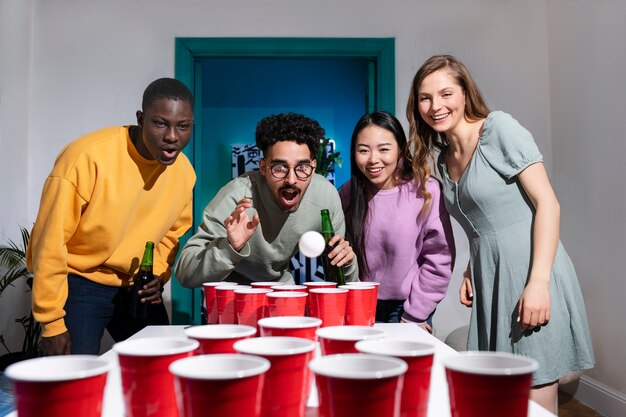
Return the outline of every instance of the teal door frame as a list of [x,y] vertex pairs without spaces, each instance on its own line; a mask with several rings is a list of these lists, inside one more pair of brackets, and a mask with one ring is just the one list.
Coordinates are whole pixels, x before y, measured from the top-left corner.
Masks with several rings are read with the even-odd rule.
[[[202,103],[200,71],[201,59],[209,57],[246,57],[279,58],[354,57],[367,58],[370,62],[370,91],[375,91],[368,98],[368,111],[383,109],[395,114],[395,38],[186,38],[176,38],[175,49],[175,78],[187,85],[195,95],[196,103]],[[200,324],[200,312],[201,294],[200,290],[188,289],[181,286],[176,279],[172,279],[172,324]],[[195,123],[191,140],[184,152],[195,167],[194,150],[195,138],[201,137],[202,127],[200,113],[202,108],[197,105]],[[198,219],[194,219],[194,227],[180,239],[181,249],[197,227]]]

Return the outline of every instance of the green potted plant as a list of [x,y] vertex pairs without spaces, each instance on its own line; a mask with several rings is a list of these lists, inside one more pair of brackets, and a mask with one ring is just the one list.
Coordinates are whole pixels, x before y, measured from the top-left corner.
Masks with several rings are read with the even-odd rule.
[[[28,288],[27,293],[32,290],[33,278],[32,274],[27,270],[26,263],[26,250],[30,236],[28,230],[21,226],[21,245],[9,240],[7,247],[0,247],[0,271],[2,271],[0,278],[0,302],[2,302],[3,294],[8,287],[12,287],[17,281],[24,280]],[[22,342],[22,347],[20,351],[12,352],[8,347],[4,338],[4,335],[0,335],[0,345],[8,352],[0,357],[0,370],[4,370],[9,365],[20,360],[31,358],[38,356],[41,331],[40,325],[35,321],[31,310],[28,315],[14,319],[15,323],[19,323],[22,327],[24,331],[24,338]]]
[[331,139],[327,138],[321,139],[320,145],[318,149],[316,160],[317,160],[316,173],[317,173],[325,177],[327,177],[329,173],[334,172],[335,166],[336,165],[341,168],[342,160],[339,156],[341,152],[334,152],[334,143],[331,143]]

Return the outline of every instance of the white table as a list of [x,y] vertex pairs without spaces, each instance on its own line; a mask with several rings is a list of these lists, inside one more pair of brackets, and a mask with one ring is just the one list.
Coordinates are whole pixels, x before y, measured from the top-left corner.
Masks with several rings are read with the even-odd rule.
[[[410,339],[434,344],[436,348],[432,374],[428,413],[428,417],[450,417],[450,412],[447,385],[441,359],[446,356],[459,354],[457,352],[430,334],[414,324],[376,324],[376,328],[381,328],[388,332],[388,337]],[[107,382],[102,417],[124,417],[124,409],[122,395],[120,373],[116,354],[112,350],[102,355],[102,357],[111,361],[113,368],[109,375]],[[185,337],[183,329],[187,326],[149,326],[138,333],[132,338],[147,337],[172,336]],[[530,400],[528,417],[554,417],[554,415]],[[317,417],[317,394],[313,388],[308,404],[307,417]]]

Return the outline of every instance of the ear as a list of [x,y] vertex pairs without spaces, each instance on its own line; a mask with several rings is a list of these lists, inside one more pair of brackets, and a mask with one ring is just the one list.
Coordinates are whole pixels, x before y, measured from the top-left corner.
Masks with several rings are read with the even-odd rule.
[[315,159],[313,159],[310,164],[314,169],[314,173],[317,165],[317,160]]
[[267,166],[266,162],[264,158],[261,158],[259,161],[259,169],[260,173],[264,176],[266,175]]
[[138,109],[136,113],[137,125],[141,128],[143,128],[144,116],[143,112],[139,110]]

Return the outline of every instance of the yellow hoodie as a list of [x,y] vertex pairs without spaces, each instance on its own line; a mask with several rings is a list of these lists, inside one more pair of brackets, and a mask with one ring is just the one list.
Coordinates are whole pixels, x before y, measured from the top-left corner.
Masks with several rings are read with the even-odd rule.
[[31,236],[27,253],[27,266],[34,273],[33,292],[33,313],[36,320],[43,324],[43,336],[53,336],[66,332],[64,306],[68,295],[67,274],[73,273],[98,283],[110,286],[127,286],[137,271],[146,241],[155,241],[154,272],[165,282],[170,278],[172,265],[178,249],[178,240],[192,225],[192,191],[196,177],[190,162],[184,154],[180,154],[173,165],[167,166],[145,159],[137,152],[128,134],[128,127],[119,126],[104,129],[88,134],[67,145],[58,156],[53,168],[44,185],[38,215]]

